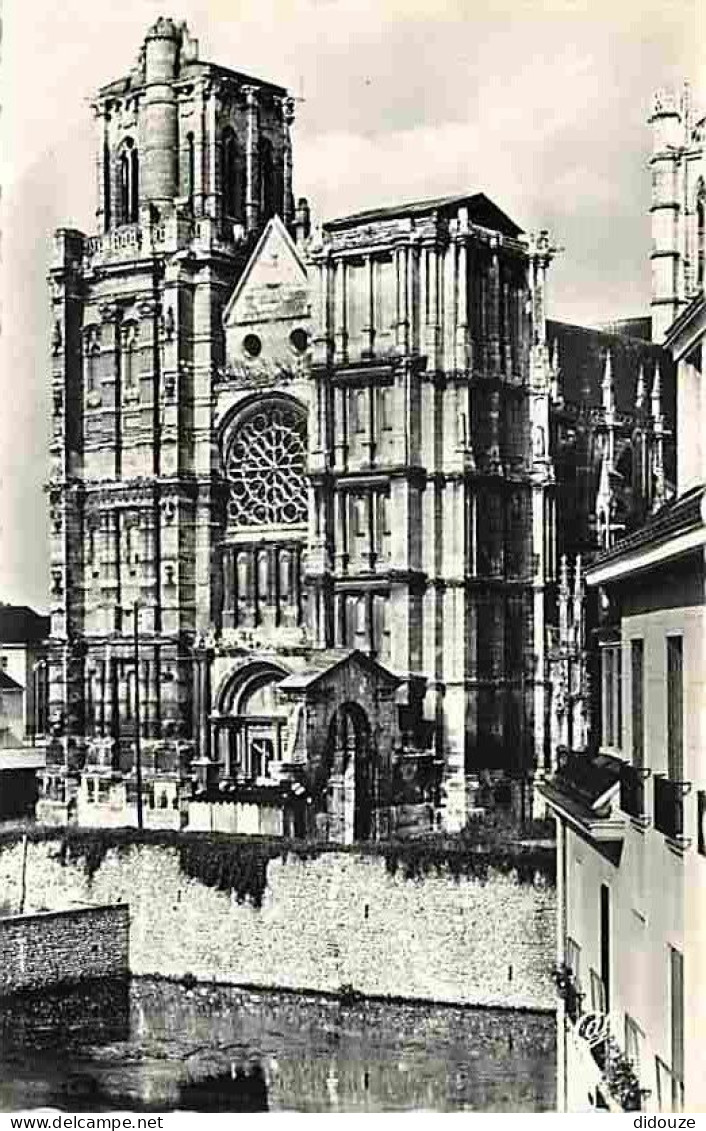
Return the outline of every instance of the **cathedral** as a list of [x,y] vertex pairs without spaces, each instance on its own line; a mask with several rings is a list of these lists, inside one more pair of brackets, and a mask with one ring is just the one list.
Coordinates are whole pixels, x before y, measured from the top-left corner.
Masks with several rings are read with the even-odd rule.
[[[57,231],[50,270],[52,433],[48,491],[51,538],[51,633],[46,674],[50,728],[38,815],[43,820],[310,836],[339,842],[463,826],[471,812],[489,804],[530,807],[533,778],[551,767],[552,672],[546,647],[569,585],[556,551],[574,558],[611,533],[621,458],[610,437],[636,429],[617,413],[610,369],[614,334],[592,359],[603,373],[598,410],[582,385],[576,412],[566,400],[574,365],[570,329],[546,322],[546,273],[555,252],[546,231],[529,237],[483,192],[391,205],[314,225],[307,201],[293,195],[293,98],[279,86],[203,61],[186,25],[161,18],[150,28],[132,70],[95,96],[96,232]],[[641,408],[642,477],[644,505],[653,493],[654,420]],[[578,523],[565,546],[557,529],[557,506]],[[660,360],[651,356],[649,381],[659,386]],[[629,357],[639,363],[650,345],[638,342]]]

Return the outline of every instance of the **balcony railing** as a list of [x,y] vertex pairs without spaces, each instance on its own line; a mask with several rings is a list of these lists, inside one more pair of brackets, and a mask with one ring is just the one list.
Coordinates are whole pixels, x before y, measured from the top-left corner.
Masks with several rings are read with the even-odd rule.
[[684,834],[684,811],[683,798],[691,790],[691,783],[672,780],[662,775],[656,775],[654,781],[654,826],[657,831],[674,840],[682,839]]
[[649,769],[634,766],[626,763],[620,769],[620,805],[622,810],[630,816],[637,819],[642,819],[645,815],[645,781],[650,773]]

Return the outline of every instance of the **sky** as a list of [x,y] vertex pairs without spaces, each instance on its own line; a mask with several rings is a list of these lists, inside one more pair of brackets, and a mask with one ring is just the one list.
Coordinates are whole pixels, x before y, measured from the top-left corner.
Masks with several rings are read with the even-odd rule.
[[95,189],[91,96],[99,86],[129,70],[149,25],[161,14],[187,20],[203,58],[279,83],[299,97],[294,138],[295,194],[308,196],[316,220],[381,204],[482,190],[527,231],[547,227],[560,251],[549,273],[549,316],[586,325],[647,313],[649,301],[649,108],[654,89],[691,82],[696,105],[706,105],[706,46],[700,0],[369,0],[111,0],[4,0],[1,71],[0,160],[2,256],[0,266],[0,600],[48,606],[46,471],[49,430],[49,311],[46,284],[51,233],[59,225],[94,231]]

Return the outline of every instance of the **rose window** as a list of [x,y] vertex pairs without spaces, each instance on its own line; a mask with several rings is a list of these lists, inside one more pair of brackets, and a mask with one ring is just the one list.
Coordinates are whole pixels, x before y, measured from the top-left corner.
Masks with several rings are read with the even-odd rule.
[[250,526],[304,523],[307,517],[306,458],[306,424],[302,415],[288,406],[277,404],[259,407],[236,427],[227,450],[225,472],[230,483],[229,516],[237,525]]

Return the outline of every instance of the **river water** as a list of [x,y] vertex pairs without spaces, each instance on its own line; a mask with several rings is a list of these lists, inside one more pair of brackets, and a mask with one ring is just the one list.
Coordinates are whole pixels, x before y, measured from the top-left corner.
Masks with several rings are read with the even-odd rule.
[[553,1111],[555,1103],[556,1034],[554,1017],[538,1014],[356,1000],[346,1001],[272,991],[247,991],[225,986],[186,986],[156,979],[135,979],[130,982],[102,983],[79,990],[55,991],[0,1004],[0,1112],[47,1106],[67,1111],[290,1111],[329,1112],[429,1110]]

